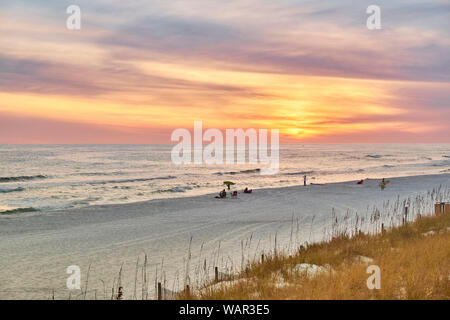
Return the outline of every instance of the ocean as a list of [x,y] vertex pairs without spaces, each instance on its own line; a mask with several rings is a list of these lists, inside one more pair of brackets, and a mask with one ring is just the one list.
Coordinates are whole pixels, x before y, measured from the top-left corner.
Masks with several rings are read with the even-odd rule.
[[229,180],[235,182],[233,189],[282,187],[303,184],[303,176],[307,175],[307,183],[322,184],[371,178],[395,177],[445,173],[450,173],[450,144],[307,144],[303,145],[280,145],[280,168],[276,175],[260,175],[261,165],[176,165],[171,162],[172,145],[0,145],[0,211],[1,215],[16,214],[27,211],[42,211],[84,207],[94,205],[128,203],[154,199],[189,196],[216,193],[223,189],[223,181]]

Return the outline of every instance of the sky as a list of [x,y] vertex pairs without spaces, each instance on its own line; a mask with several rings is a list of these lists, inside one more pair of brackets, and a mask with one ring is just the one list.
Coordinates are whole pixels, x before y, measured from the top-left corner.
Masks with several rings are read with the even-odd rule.
[[[48,0],[10,1],[0,0],[0,143],[170,143],[171,132],[178,128],[193,128],[193,121],[202,121],[204,128],[279,129],[281,143],[450,143],[450,0],[305,1],[301,0],[127,0]],[[373,3],[381,8],[381,30],[368,30],[366,8]],[[69,30],[66,26],[68,5],[78,5],[81,10],[81,30]]]

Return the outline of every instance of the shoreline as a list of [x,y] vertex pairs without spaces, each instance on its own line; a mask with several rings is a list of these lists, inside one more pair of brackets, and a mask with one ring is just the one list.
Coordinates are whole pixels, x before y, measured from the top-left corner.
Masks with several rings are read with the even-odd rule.
[[[198,199],[209,198],[213,198],[218,194],[220,190],[215,193],[208,193],[199,195],[159,198],[148,200],[124,203],[91,205],[84,207],[74,208],[70,208],[55,210],[42,210],[38,212],[48,213],[49,212],[59,212],[68,210],[72,210],[83,209],[93,207],[98,207],[105,208],[103,207],[130,206],[140,204],[149,204],[153,202],[164,201],[178,201],[182,199],[193,200]],[[448,176],[450,180],[450,173],[443,172],[438,174],[427,174],[419,175],[384,177],[387,180],[392,180],[407,179],[413,177],[421,177]],[[326,183],[309,183],[306,187],[324,186],[343,185],[349,184],[355,182],[355,183],[359,180],[347,180],[345,181],[334,182]],[[301,183],[296,185],[279,187],[275,187],[259,188],[260,189],[253,188],[253,191],[286,190],[297,188],[305,188]],[[366,178],[363,182],[370,181],[381,181],[382,178]],[[218,189],[226,189],[227,193],[227,199],[231,198],[229,197],[230,190],[227,190],[225,186],[218,186]],[[242,186],[244,187],[237,189],[239,194],[243,194],[242,190],[246,187]],[[248,189],[252,189],[251,185]]]
[[[21,211],[21,208],[10,211],[17,211],[19,212],[4,213],[0,213],[0,218],[16,216],[18,213],[22,216],[28,215],[30,216],[42,214],[60,213],[67,212],[87,210],[87,212],[96,208],[101,209],[119,209],[121,208],[126,209],[129,207],[145,205],[149,205],[152,203],[187,200],[188,201],[204,199],[225,200],[230,200],[229,190],[227,190],[225,186],[218,186],[218,189],[226,189],[227,193],[227,199],[215,199],[214,197],[218,194],[220,190],[216,193],[210,193],[198,195],[183,196],[160,198],[133,202],[104,204],[97,204],[80,207],[66,208],[62,209]],[[448,176],[450,182],[450,173],[443,172],[438,174],[426,174],[420,175],[384,177],[387,180],[400,180],[412,178],[417,178],[421,177],[425,178],[434,177]],[[253,188],[253,191],[261,192],[262,191],[281,191],[283,190],[288,191],[292,189],[305,188],[302,184],[289,186],[260,188],[259,189]],[[346,185],[357,182],[359,180],[348,180],[346,181],[323,183],[309,183],[306,187],[318,187],[329,186]],[[376,181],[379,181],[383,178],[364,178],[364,183]],[[244,187],[236,189],[241,196],[242,196]],[[248,189],[252,189],[251,185]]]

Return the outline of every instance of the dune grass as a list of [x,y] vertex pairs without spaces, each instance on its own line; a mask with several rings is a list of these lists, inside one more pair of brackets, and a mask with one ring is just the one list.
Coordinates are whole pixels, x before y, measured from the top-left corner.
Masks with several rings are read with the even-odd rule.
[[[206,284],[201,288],[189,294],[181,294],[179,298],[186,299],[390,299],[450,299],[450,214],[446,215],[419,217],[413,222],[386,230],[379,234],[369,235],[361,233],[350,237],[344,233],[336,236],[330,240],[300,248],[296,253],[289,256],[277,254],[265,257],[264,262],[257,262],[248,266],[235,280]],[[369,290],[366,284],[369,275],[366,268],[370,265],[378,265],[381,271],[381,288]],[[317,269],[306,271],[298,266],[300,265]]]

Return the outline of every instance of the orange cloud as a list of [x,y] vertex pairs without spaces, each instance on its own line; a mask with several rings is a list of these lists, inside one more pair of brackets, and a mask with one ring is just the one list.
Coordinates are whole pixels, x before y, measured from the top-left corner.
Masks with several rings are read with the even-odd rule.
[[[225,3],[223,9],[215,6],[205,8],[204,4],[159,3],[157,9],[116,3],[112,7],[134,13],[129,20],[88,10],[91,18],[78,33],[65,30],[64,20],[53,20],[48,18],[53,9],[45,7],[29,11],[34,15],[8,8],[15,15],[1,13],[0,64],[0,113],[19,119],[29,118],[44,123],[74,123],[70,142],[75,138],[77,128],[97,127],[116,137],[112,132],[167,132],[178,127],[190,128],[194,120],[202,120],[205,126],[219,128],[278,128],[285,141],[354,141],[358,137],[370,140],[381,132],[397,132],[399,137],[426,135],[436,137],[443,133],[448,135],[449,84],[445,57],[450,44],[445,30],[417,25],[383,29],[378,33],[370,33],[360,25],[348,20],[336,6],[308,4],[303,7],[266,1],[255,10],[248,10],[254,0],[245,0],[239,4]],[[5,142],[11,132],[2,132]]]

